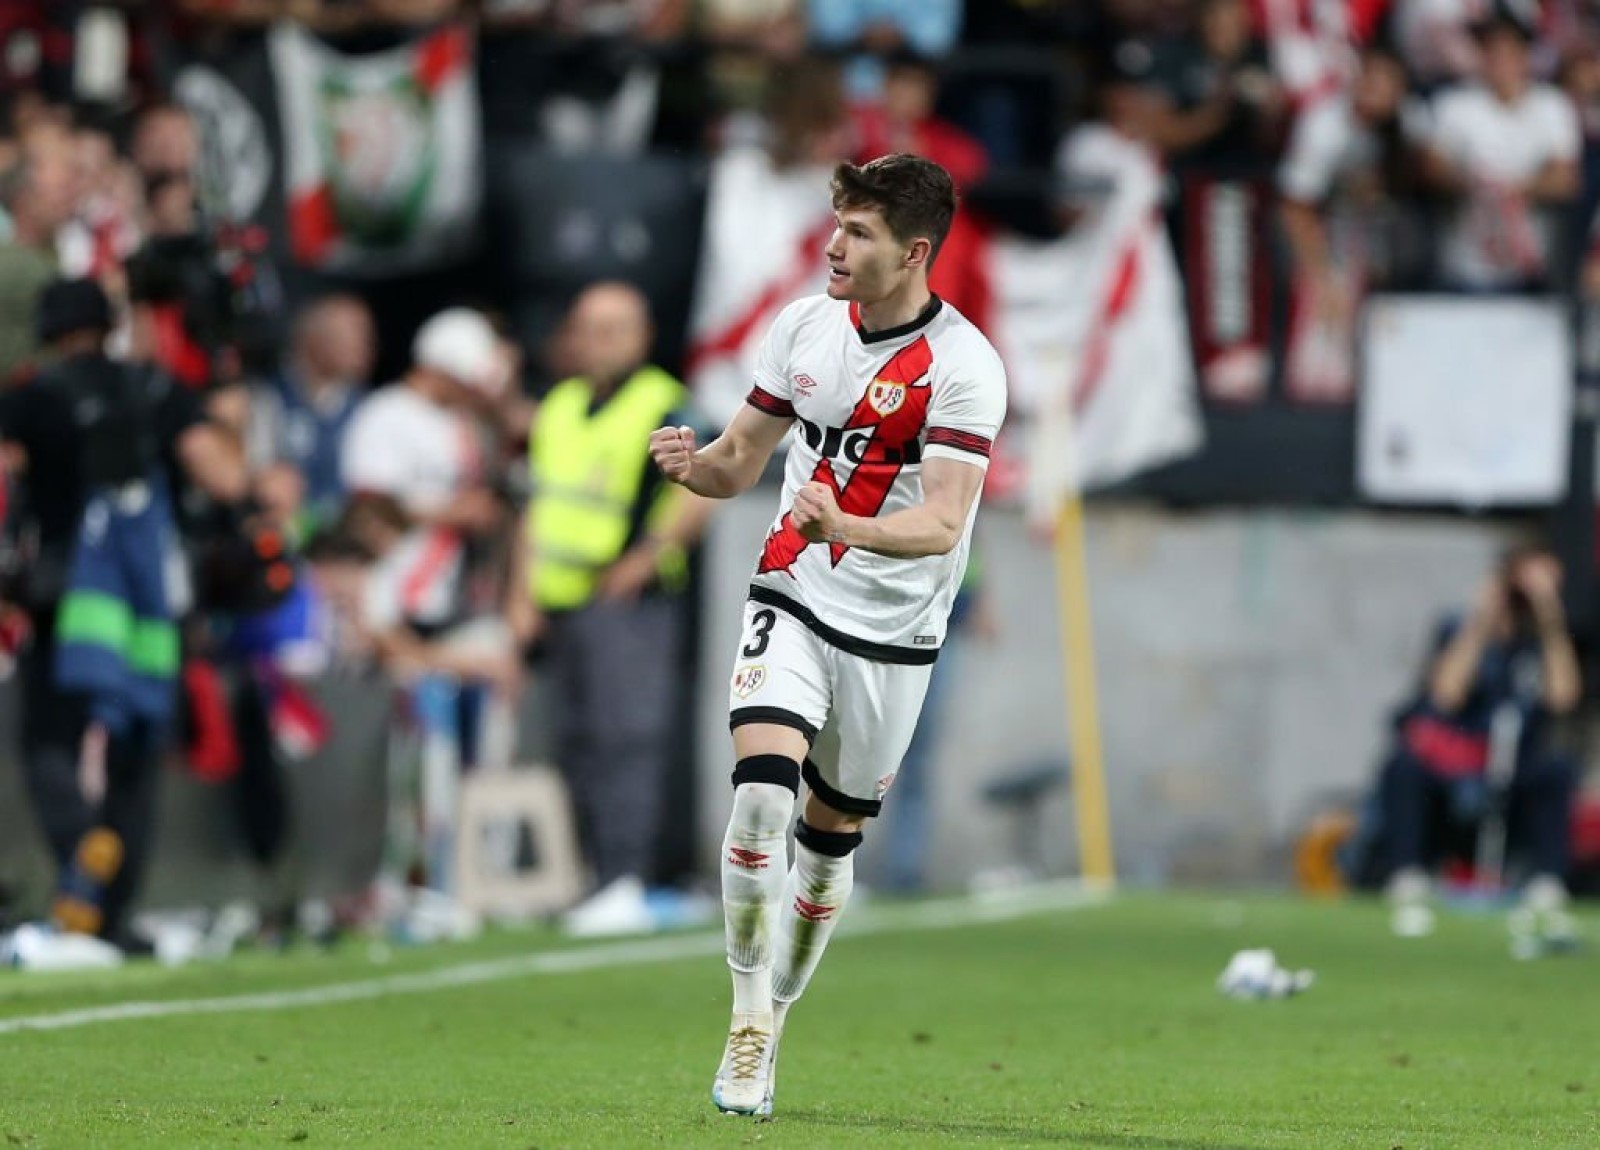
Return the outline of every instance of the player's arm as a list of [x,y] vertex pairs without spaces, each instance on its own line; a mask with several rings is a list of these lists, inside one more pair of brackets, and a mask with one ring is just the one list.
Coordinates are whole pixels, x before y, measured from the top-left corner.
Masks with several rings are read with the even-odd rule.
[[653,433],[650,440],[650,454],[666,478],[703,497],[718,499],[731,498],[752,487],[760,478],[770,458],[793,422],[793,417],[771,415],[748,404],[741,408],[724,432],[703,448],[696,450],[694,433],[689,427],[663,428]]
[[923,502],[878,518],[857,516],[840,511],[832,487],[813,481],[797,493],[791,516],[804,537],[814,542],[839,543],[890,557],[911,559],[948,553],[960,543],[968,517],[982,487],[984,472],[981,467],[943,456],[927,457],[922,464]]

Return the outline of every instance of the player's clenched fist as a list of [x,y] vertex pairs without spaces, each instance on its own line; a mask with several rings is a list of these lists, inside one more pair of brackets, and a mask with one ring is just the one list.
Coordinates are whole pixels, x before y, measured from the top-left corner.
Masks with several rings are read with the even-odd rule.
[[692,458],[696,449],[694,431],[687,426],[660,428],[652,433],[649,442],[649,450],[651,457],[666,478],[673,482],[682,484],[688,481],[692,468]]
[[840,542],[843,523],[843,514],[838,506],[833,487],[821,482],[810,482],[797,491],[791,513],[794,524],[803,537],[813,542]]

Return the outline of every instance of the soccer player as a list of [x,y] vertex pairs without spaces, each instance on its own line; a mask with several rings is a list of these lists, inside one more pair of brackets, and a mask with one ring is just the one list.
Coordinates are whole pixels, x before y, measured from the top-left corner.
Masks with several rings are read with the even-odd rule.
[[[940,166],[919,157],[892,154],[865,165],[839,165],[832,184],[837,226],[824,250],[830,272],[826,294],[798,300],[777,315],[762,347],[748,401],[717,440],[698,450],[688,428],[664,428],[652,434],[651,454],[666,477],[705,497],[730,498],[755,485],[786,432],[799,431],[788,452],[779,514],[766,538],[751,585],[730,691],[734,800],[721,857],[728,960],[733,979],[733,1021],[712,1094],[719,1110],[748,1115],[771,1114],[776,1050],[788,1009],[804,993],[852,888],[852,852],[861,844],[864,820],[877,814],[913,733],[962,574],[990,448],[1005,413],[1006,381],[999,357],[977,328],[928,290],[928,273],[956,209],[952,180]],[[810,792],[795,830],[794,864],[787,866],[786,831],[803,777]]]

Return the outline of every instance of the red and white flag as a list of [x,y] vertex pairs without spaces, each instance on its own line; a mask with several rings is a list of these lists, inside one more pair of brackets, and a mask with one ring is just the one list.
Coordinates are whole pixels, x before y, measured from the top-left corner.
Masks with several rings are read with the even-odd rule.
[[[1011,391],[1012,427],[1030,422],[1042,446],[1030,463],[1029,487],[1061,493],[1073,487],[1107,485],[1194,451],[1203,438],[1182,296],[1174,258],[1159,218],[1161,173],[1150,153],[1099,128],[1086,128],[1075,137],[1067,158],[1108,190],[1071,234],[1053,242],[1038,242],[989,231],[966,219],[947,241],[934,269],[933,286],[990,336],[1006,363]],[[713,170],[686,374],[707,417],[725,425],[748,395],[757,352],[773,317],[789,302],[825,287],[823,250],[833,226],[828,168],[776,170],[762,152],[738,150],[721,158]],[[1014,485],[991,470],[991,493]]]
[[791,301],[824,290],[827,272],[822,252],[834,227],[830,188],[831,168],[816,166],[777,169],[762,149],[737,147],[718,159],[712,169],[693,309],[691,313],[685,375],[703,412],[714,422],[724,426],[739,409],[750,389],[758,349],[774,317]]
[[290,248],[297,264],[360,274],[384,274],[432,265],[462,250],[475,230],[482,190],[480,120],[474,80],[474,43],[466,27],[445,27],[391,50],[361,55],[341,54],[292,23],[274,27],[269,42],[280,112]]
[[1069,189],[1082,189],[1083,210],[1075,227],[1060,239],[1044,243],[1011,238],[996,238],[989,254],[994,313],[991,335],[1007,364],[1014,414],[1031,416],[1027,502],[1031,520],[1052,523],[1061,501],[1074,491],[1107,485],[1195,452],[1204,439],[1181,284],[1160,211],[1163,174],[1152,152],[1102,126],[1092,124],[1072,134],[1057,165]]

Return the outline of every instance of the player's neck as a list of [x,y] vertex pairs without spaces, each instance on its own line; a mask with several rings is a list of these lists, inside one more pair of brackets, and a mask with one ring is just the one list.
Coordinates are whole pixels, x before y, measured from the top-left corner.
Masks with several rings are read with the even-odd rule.
[[925,280],[920,280],[881,300],[859,304],[859,326],[862,331],[870,333],[898,327],[911,323],[921,316],[932,300],[932,294]]

